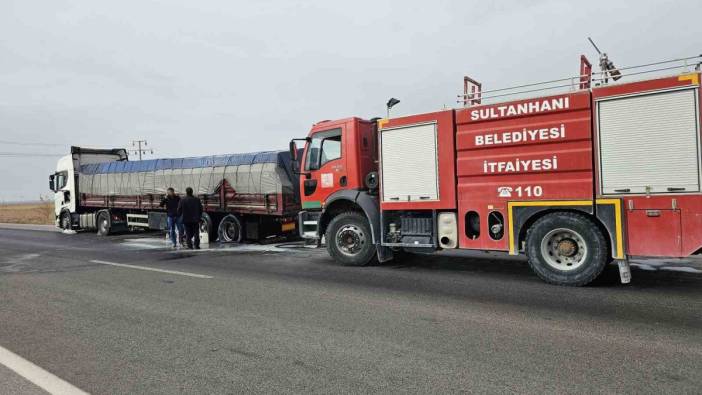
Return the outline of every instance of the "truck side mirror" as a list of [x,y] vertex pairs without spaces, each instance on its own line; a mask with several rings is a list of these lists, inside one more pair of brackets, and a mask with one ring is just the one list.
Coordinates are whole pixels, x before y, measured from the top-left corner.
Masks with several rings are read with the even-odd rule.
[[297,148],[296,141],[297,140],[308,142],[310,141],[310,137],[300,138],[291,140],[289,144],[289,150],[291,158],[293,171],[297,175],[303,175],[307,178],[310,178],[310,173],[301,173],[300,158],[301,150]]
[[289,144],[289,149],[292,161],[297,162],[298,162],[298,157],[297,153],[298,153],[296,144],[294,140],[291,140]]
[[55,192],[56,191],[55,184],[55,175],[51,174],[49,178],[49,189]]

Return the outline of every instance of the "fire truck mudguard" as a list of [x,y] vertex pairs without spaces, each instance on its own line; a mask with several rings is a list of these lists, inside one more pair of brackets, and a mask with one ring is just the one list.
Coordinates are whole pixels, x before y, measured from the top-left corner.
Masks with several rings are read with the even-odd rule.
[[370,229],[373,243],[376,243],[377,236],[379,233],[379,211],[377,197],[369,194],[365,191],[351,190],[340,190],[335,192],[326,200],[325,205],[320,221],[320,235],[324,233],[331,219],[330,215],[332,216],[342,210],[347,210],[349,206],[362,210],[370,224],[375,224]]
[[550,212],[561,211],[577,211],[588,215],[593,222],[599,227],[609,242],[611,257],[618,260],[625,259],[624,248],[624,239],[622,227],[622,212],[620,199],[596,199],[596,204],[594,208],[591,201],[586,200],[580,201],[544,201],[512,202],[508,203],[508,213],[510,226],[509,233],[509,253],[516,256],[523,248],[527,233],[531,226],[542,216]]
[[[318,236],[326,235],[328,229],[334,219],[341,214],[351,211],[361,212],[368,223],[370,233],[368,239],[376,248],[379,262],[383,262],[392,259],[392,251],[386,248],[380,246],[380,216],[378,200],[377,196],[364,191],[352,190],[340,190],[335,192],[329,197],[325,203],[325,207],[318,221]],[[329,245],[331,239],[327,238],[325,242]]]

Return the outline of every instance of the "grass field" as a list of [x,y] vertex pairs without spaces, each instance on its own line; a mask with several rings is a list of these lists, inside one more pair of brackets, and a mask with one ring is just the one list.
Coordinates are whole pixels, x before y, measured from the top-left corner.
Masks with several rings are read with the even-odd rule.
[[32,203],[22,203],[0,204],[0,223],[42,224],[54,224],[53,203],[49,202],[36,202]]

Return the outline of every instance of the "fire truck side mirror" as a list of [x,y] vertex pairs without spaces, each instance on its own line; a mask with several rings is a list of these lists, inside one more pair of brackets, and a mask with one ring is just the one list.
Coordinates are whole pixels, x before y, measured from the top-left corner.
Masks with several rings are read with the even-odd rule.
[[293,172],[298,175],[303,175],[307,178],[311,177],[309,173],[302,173],[300,164],[301,150],[297,148],[296,140],[300,140],[302,141],[309,142],[310,141],[309,137],[302,139],[294,139],[290,141],[289,145],[289,149],[292,165]]

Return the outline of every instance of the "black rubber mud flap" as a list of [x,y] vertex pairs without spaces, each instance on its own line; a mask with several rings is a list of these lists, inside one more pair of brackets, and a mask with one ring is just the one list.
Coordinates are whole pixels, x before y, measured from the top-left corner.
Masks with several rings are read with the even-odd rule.
[[382,263],[392,260],[394,257],[393,251],[390,248],[382,246],[378,244],[376,247],[377,249],[377,257],[379,262]]

